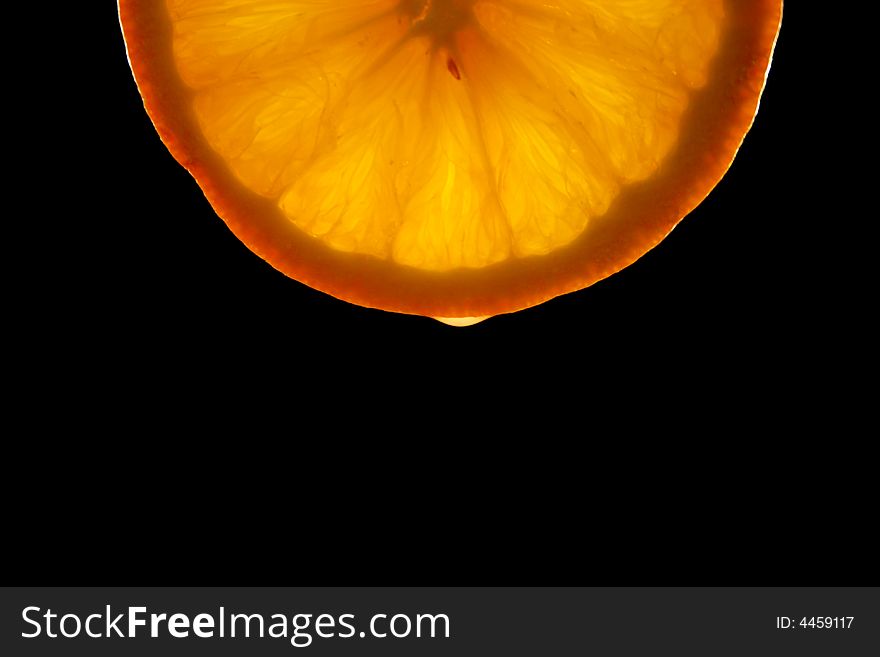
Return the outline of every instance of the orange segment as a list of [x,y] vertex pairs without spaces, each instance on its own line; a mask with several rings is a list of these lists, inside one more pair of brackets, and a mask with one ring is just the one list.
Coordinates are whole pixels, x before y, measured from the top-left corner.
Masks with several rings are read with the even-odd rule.
[[193,172],[217,210],[244,241],[282,271],[344,299],[393,310],[454,318],[480,317],[515,310],[589,284],[633,261],[657,242],[712,188],[731,160],[754,116],[781,16],[780,0],[168,0],[164,3],[120,0],[120,12],[133,68],[149,111],[170,148]]

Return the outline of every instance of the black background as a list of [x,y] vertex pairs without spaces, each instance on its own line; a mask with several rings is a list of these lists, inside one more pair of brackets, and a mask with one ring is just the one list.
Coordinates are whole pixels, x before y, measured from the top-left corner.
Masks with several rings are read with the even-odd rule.
[[857,258],[860,219],[840,161],[823,149],[835,136],[823,123],[810,66],[817,57],[799,4],[790,2],[761,109],[733,167],[711,195],[663,243],[623,272],[578,293],[466,329],[349,305],[284,277],[243,247],[216,216],[191,178],[168,154],[145,114],[126,61],[113,2],[65,7],[15,23],[38,28],[24,68],[10,70],[10,88],[21,99],[9,138],[15,145],[9,194],[25,202],[6,212],[6,322],[8,545],[16,552],[14,575],[26,581],[255,583],[286,582],[598,583],[855,584],[877,576],[869,567],[871,513],[866,438],[877,430],[869,412],[874,403],[866,260]]

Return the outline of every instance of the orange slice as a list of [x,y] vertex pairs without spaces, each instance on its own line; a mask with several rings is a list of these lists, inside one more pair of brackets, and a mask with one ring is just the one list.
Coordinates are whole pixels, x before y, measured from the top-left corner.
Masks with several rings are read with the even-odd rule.
[[782,0],[119,0],[119,10],[131,66],[150,117],[174,157],[190,171],[217,212],[247,246],[285,274],[342,299],[374,308],[432,316],[459,326],[524,308],[587,286],[623,268],[652,248],[709,193],[730,165],[756,113],[781,20]]

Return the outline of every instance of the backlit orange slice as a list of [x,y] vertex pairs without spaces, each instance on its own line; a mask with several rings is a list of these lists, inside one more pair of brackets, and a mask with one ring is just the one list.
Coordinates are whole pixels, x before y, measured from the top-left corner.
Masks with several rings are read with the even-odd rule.
[[781,21],[782,0],[119,0],[119,11],[131,65],[149,115],[175,158],[191,172],[217,212],[247,246],[285,274],[342,299],[370,307],[433,316],[461,326],[492,315],[518,310],[587,286],[623,268],[652,248],[707,195],[726,171],[755,116]]

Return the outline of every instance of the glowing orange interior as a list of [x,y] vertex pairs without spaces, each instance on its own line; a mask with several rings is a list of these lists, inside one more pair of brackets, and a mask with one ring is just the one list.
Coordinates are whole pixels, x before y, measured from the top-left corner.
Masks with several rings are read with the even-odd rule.
[[291,223],[339,251],[363,254],[428,271],[483,267],[513,258],[545,254],[571,242],[589,228],[627,184],[647,178],[660,169],[677,138],[681,120],[694,91],[704,86],[725,16],[723,0],[337,0],[165,0],[174,26],[173,49],[176,68],[190,90],[199,125],[209,143],[246,187],[276,204]]

